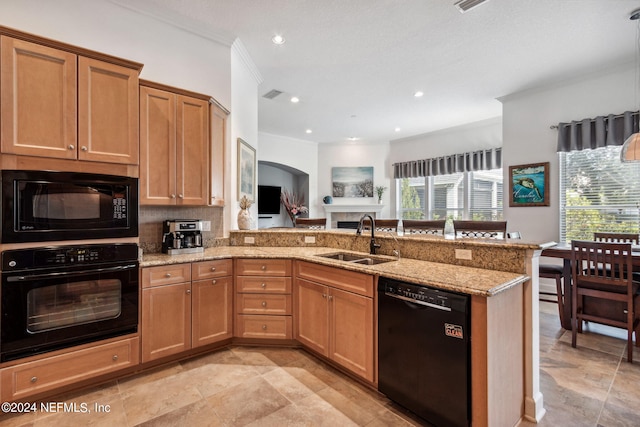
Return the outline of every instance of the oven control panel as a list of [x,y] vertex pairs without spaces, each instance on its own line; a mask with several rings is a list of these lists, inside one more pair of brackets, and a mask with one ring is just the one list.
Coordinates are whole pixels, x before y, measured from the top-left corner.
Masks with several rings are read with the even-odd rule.
[[111,262],[123,262],[136,261],[138,256],[138,244],[122,243],[124,244],[105,244],[69,246],[58,246],[12,250],[2,252],[2,272],[19,271],[27,269],[44,268],[78,265],[87,265]]

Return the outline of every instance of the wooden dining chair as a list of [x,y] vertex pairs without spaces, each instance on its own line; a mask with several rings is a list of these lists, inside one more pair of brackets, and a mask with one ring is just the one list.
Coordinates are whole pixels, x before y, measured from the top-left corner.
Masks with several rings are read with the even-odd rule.
[[633,245],[638,245],[639,239],[639,235],[636,233],[620,233],[598,232],[594,232],[594,241],[602,242],[623,243],[629,243]]
[[444,232],[446,220],[402,220],[404,232],[406,234],[421,234],[440,235],[444,235]]
[[[565,296],[563,290],[563,266],[558,264],[544,264],[540,263],[538,269],[540,278],[554,279],[556,286],[556,293],[539,290],[539,301],[554,303],[558,304],[559,317],[561,326],[564,324],[564,312]],[[521,232],[515,231],[507,234],[508,238],[513,239],[522,239]]]
[[484,221],[462,220],[454,220],[453,223],[455,235],[456,237],[479,238],[506,238],[507,221]]
[[[375,219],[375,231],[381,231],[396,232],[398,227],[399,219]],[[363,226],[364,230],[371,230],[371,222],[368,218],[363,221]]]
[[296,218],[296,228],[303,228],[320,230],[321,229],[325,229],[326,225],[326,218]]
[[[599,323],[621,328],[627,329],[627,361],[631,364],[633,357],[633,333],[636,332],[636,346],[640,346],[638,333],[640,332],[640,314],[638,310],[640,299],[639,289],[640,283],[633,281],[631,244],[587,241],[572,241],[571,263],[573,284],[572,289],[572,347],[576,347],[577,333],[582,330],[582,322],[587,321]],[[602,310],[601,305],[619,307],[618,313]],[[586,303],[587,297],[598,302],[590,307]]]

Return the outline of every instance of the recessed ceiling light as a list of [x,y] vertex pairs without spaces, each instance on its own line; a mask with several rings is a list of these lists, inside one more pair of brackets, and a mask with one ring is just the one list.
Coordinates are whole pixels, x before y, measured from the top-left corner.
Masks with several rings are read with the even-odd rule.
[[395,127],[394,131],[396,132],[400,132],[401,128],[399,127]]
[[311,134],[312,132],[312,130],[310,129],[306,129],[306,131],[304,131],[308,134]]
[[352,136],[348,138],[348,140],[353,141],[359,140],[357,139],[359,138]]
[[414,97],[418,98],[423,96],[425,94],[421,91],[417,91],[414,93]]
[[272,42],[277,45],[281,45],[285,43],[286,40],[285,39],[282,35],[274,35],[272,38]]
[[293,103],[297,103],[299,102],[299,98],[294,96],[292,97],[291,97],[290,101]]

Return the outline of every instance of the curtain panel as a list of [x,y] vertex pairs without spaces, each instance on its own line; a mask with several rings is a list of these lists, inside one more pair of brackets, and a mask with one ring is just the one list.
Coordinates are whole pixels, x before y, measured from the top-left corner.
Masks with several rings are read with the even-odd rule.
[[607,116],[600,116],[567,123],[558,123],[558,129],[557,152],[563,152],[599,148],[609,146],[621,146],[630,135],[639,131],[639,119],[640,113],[628,111],[618,115],[611,114]]
[[467,153],[457,154],[428,159],[397,163],[393,164],[394,178],[411,178],[451,174],[459,172],[470,172],[475,171],[497,169],[502,167],[502,155],[501,148],[496,148]]

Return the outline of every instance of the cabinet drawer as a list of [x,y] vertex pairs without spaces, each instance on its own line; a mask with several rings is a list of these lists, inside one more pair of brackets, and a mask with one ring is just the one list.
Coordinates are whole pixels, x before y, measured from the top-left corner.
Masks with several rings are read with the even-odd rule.
[[303,261],[301,262],[296,262],[296,277],[299,277],[347,291],[370,297],[374,296],[373,276],[368,274],[351,271]]
[[1,373],[2,389],[2,400],[6,401],[20,399],[41,392],[53,389],[139,364],[139,349],[138,338],[132,338],[47,358],[3,369]]
[[292,267],[291,260],[283,259],[236,259],[236,274],[239,275],[274,276],[291,276]]
[[249,315],[243,315],[241,314],[237,316],[237,336],[244,338],[260,338],[283,339],[292,339],[292,316]]
[[236,277],[237,292],[276,293],[291,293],[291,277],[264,277],[242,276]]
[[147,267],[142,269],[142,287],[146,288],[171,284],[187,282],[191,281],[191,263],[186,263],[184,264],[175,264],[152,267]]
[[233,271],[233,263],[231,259],[225,259],[223,260],[218,260],[198,262],[192,264],[192,279],[195,280],[227,276],[232,275]]
[[291,315],[292,300],[290,295],[266,294],[237,294],[236,307],[237,313],[244,314],[257,314],[280,315]]

